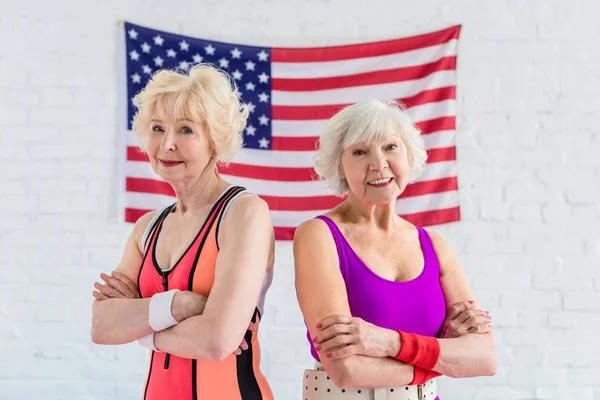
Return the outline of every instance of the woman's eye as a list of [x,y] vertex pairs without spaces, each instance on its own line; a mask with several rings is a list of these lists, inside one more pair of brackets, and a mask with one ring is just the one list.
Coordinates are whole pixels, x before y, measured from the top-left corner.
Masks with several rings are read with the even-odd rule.
[[362,150],[355,150],[353,153],[353,155],[363,155],[365,152]]
[[397,149],[399,147],[395,144],[391,144],[387,146],[387,150],[391,150],[389,151]]
[[163,131],[162,127],[158,126],[154,126],[152,129],[153,132],[163,132]]
[[185,134],[189,134],[193,133],[191,129],[186,127],[182,128],[181,132]]

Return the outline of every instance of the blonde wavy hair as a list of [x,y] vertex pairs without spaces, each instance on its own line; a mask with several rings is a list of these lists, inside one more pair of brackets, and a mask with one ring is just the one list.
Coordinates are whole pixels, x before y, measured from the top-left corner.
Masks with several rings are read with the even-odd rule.
[[317,151],[314,157],[314,168],[317,173],[338,196],[344,196],[349,190],[348,182],[340,177],[341,159],[341,153],[349,147],[361,143],[376,143],[394,134],[398,134],[407,147],[410,169],[409,183],[414,181],[422,174],[426,164],[427,154],[421,132],[411,121],[404,108],[399,102],[393,101],[367,100],[357,103],[345,108],[332,117],[327,123],[320,137]]
[[138,140],[138,144],[143,151],[146,147],[146,139],[150,132],[150,121],[157,113],[173,120],[187,119],[201,122],[205,126],[211,143],[216,154],[216,161],[224,163],[230,162],[243,144],[243,134],[249,113],[248,107],[240,102],[235,94],[237,89],[234,81],[224,72],[208,64],[198,64],[187,72],[179,70],[160,70],[155,73],[142,91],[134,97],[133,102],[138,111],[133,120],[133,130]]

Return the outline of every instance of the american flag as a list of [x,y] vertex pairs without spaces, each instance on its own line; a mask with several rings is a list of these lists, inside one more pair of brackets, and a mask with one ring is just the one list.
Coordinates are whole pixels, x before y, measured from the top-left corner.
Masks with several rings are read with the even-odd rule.
[[135,109],[131,101],[158,69],[179,68],[185,70],[198,63],[210,63],[228,72],[238,85],[238,97],[248,105],[251,112],[244,134],[244,145],[229,166],[218,167],[224,179],[255,192],[269,204],[277,240],[290,240],[299,224],[338,205],[342,200],[315,177],[312,160],[319,136],[327,119],[343,107],[367,99],[400,100],[408,107],[407,112],[422,131],[428,154],[428,162],[424,174],[401,195],[396,204],[396,212],[414,224],[425,226],[460,220],[457,186],[455,139],[456,115],[456,62],[460,26],[454,26],[440,31],[399,39],[344,46],[309,48],[270,48],[219,42],[173,34],[124,22],[126,96],[127,110],[127,124],[122,133],[123,161],[121,170],[120,209],[122,219],[133,223],[145,212],[163,207],[175,201],[172,189],[153,172],[144,153],[138,151],[131,129]]

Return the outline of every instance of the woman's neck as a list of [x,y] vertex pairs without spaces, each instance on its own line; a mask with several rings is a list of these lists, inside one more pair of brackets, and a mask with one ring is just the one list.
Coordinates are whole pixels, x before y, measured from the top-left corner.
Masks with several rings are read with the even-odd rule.
[[193,212],[215,202],[228,185],[218,174],[216,170],[212,170],[202,174],[197,180],[189,182],[183,182],[172,186],[175,192],[177,199],[177,203],[175,207],[175,212],[184,215],[189,212]]
[[373,225],[379,229],[386,231],[392,231],[398,222],[398,217],[395,210],[395,202],[387,204],[366,204],[358,199],[350,193],[345,201],[339,206],[339,211],[343,216],[345,221],[355,224]]

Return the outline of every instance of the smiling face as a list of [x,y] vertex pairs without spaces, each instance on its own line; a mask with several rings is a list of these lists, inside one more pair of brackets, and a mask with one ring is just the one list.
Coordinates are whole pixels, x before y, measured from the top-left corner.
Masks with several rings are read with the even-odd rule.
[[360,142],[345,148],[341,154],[340,163],[340,175],[348,184],[350,193],[364,203],[369,204],[387,204],[394,203],[398,197],[405,189],[410,177],[409,155],[407,148],[399,134],[391,134],[382,137],[372,142]]
[[211,161],[214,155],[213,147],[203,123],[199,121],[194,121],[187,119],[173,119],[157,113],[150,122],[150,132],[147,138],[146,150],[153,169],[163,180],[172,184],[178,183],[188,180],[194,180],[198,179]]

